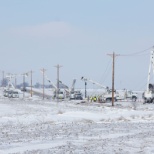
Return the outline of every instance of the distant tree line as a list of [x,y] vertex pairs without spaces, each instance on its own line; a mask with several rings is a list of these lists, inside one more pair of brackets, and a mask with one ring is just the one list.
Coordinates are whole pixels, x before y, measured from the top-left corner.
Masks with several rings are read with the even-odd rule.
[[[30,87],[31,86],[28,82],[24,82],[24,86],[23,83],[18,84],[17,83],[16,88],[20,89],[24,87]],[[1,79],[1,87],[6,87],[8,85],[8,81],[5,77],[2,81]],[[42,84],[38,82],[37,82],[32,86],[35,88],[42,88],[43,86]],[[61,82],[59,82],[59,88],[69,88]],[[45,88],[55,88],[53,86],[48,84],[49,85],[45,84],[47,85],[44,85]]]

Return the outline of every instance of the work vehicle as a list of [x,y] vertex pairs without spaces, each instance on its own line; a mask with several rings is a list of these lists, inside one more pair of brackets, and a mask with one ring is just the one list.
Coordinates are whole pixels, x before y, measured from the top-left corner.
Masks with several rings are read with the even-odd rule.
[[71,91],[70,94],[70,100],[82,100],[83,98],[81,91],[77,90],[79,91]]
[[12,91],[11,97],[14,98],[19,98],[19,94],[18,91]]
[[[100,87],[101,89],[102,87],[105,91],[99,96],[97,97],[99,97],[99,101],[102,102],[111,102],[112,100],[112,90],[110,89],[108,88],[110,87],[104,86],[101,84],[90,79],[83,77],[81,77],[81,80],[85,82],[87,82],[87,81],[92,83],[93,84],[94,84]],[[115,90],[114,92],[114,98],[115,102],[117,100],[116,97],[117,99],[117,94]]]
[[20,89],[21,91],[25,91],[26,92],[27,91],[26,87],[21,87]]
[[4,90],[3,94],[5,96],[3,97],[14,98],[19,98],[19,92],[15,90]]
[[[67,96],[66,95],[65,90],[58,88],[57,87],[47,76],[47,75],[44,74],[45,77],[50,84],[50,85],[54,87],[53,98],[56,99],[54,98],[63,99]],[[42,70],[41,73],[43,73]],[[59,80],[59,82],[60,82],[60,81]]]
[[[93,84],[94,84],[105,90],[99,97],[98,95],[98,100],[101,102],[111,102],[112,100],[112,89],[109,89],[109,87],[107,87],[101,84],[90,79],[84,78],[86,77],[81,77],[81,80],[85,81],[83,82],[87,82],[87,81],[92,83]],[[114,101],[129,99],[133,100],[131,101],[136,101],[137,99],[137,93],[135,93],[129,90],[129,91],[125,89],[123,90],[114,90]]]
[[65,97],[65,91],[64,91],[60,89],[58,90],[60,91],[56,91],[55,89],[53,97],[55,99],[56,98],[60,99],[64,99]]
[[154,48],[152,52],[151,50],[150,61],[149,68],[148,77],[147,84],[147,88],[144,92],[143,95],[144,103],[154,103],[154,85],[148,82],[150,82],[151,71],[151,67],[152,69],[154,74]]
[[128,99],[134,101],[135,102],[137,100],[138,96],[138,94],[130,90],[125,89],[123,90],[117,90],[117,94],[118,92],[116,99],[119,100],[124,100]]
[[17,89],[16,90],[13,84],[12,85],[11,79],[16,77],[16,75],[10,74],[9,73],[6,77],[6,78],[8,81],[8,85],[4,88],[3,95],[4,97],[13,98],[19,98],[19,93]]

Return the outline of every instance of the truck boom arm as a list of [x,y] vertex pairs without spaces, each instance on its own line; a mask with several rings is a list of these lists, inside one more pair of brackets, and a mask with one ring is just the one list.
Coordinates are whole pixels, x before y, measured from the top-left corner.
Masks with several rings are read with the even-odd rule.
[[107,90],[109,90],[109,87],[104,86],[101,84],[90,79],[84,78],[86,77],[81,77],[81,80],[85,81],[86,83],[87,81],[92,83],[98,86]]
[[[44,74],[44,75],[46,79],[55,89],[56,90],[57,90],[57,86],[47,77],[48,76]],[[41,73],[43,73],[42,70]]]

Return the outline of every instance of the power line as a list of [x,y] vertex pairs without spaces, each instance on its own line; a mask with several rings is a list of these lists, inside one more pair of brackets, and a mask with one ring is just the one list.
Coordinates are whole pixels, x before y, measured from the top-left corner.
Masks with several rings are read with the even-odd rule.
[[109,73],[109,69],[111,66],[112,61],[110,59],[109,61],[102,76],[100,80],[100,82],[104,83]]
[[[149,52],[149,48],[150,50],[153,46],[150,47],[141,51],[128,54],[120,54],[120,56],[138,56],[145,55],[142,53],[148,52]],[[150,53],[148,53],[148,54],[149,54]]]
[[146,53],[137,54],[131,55],[127,55],[121,54],[118,56],[125,57],[136,57],[137,55],[137,57],[141,56],[145,56],[151,54],[148,52]]

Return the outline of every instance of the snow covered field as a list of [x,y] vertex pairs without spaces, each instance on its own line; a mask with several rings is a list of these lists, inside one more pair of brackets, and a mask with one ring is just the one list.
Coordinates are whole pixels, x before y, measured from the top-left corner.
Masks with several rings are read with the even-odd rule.
[[111,154],[115,153],[120,154],[130,154],[134,153],[145,154],[145,153],[149,154],[154,153],[154,104],[144,104],[141,102],[136,102],[135,104],[131,102],[116,102],[113,108],[110,103],[96,103],[76,101],[63,101],[58,103],[52,100],[43,100],[38,97],[34,97],[33,99],[26,97],[24,101],[22,98],[18,99],[10,99],[1,97],[0,98],[0,154],[38,154],[77,154]]

